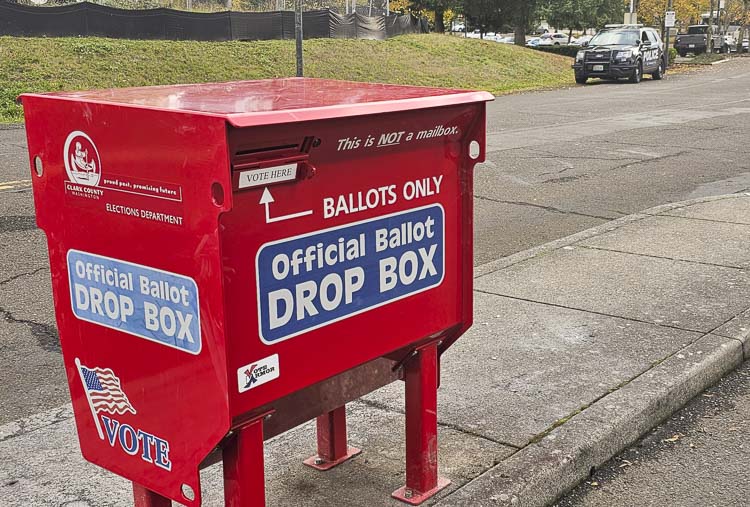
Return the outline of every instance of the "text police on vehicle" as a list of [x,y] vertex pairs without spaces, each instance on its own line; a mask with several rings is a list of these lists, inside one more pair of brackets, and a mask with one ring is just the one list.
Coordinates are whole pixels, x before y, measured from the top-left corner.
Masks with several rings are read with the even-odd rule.
[[580,84],[586,83],[587,79],[594,77],[605,79],[627,78],[634,83],[640,83],[643,74],[651,74],[654,79],[661,79],[666,72],[667,61],[662,40],[655,29],[638,25],[608,25],[603,30],[596,34],[584,48],[578,52],[573,66],[576,82]]

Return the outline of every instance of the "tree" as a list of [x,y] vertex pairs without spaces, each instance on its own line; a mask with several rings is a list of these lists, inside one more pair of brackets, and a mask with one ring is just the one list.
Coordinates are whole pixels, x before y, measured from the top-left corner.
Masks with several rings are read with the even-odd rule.
[[[709,10],[709,0],[673,0],[673,9],[676,14],[676,21],[679,26],[685,26],[701,22],[701,14]],[[640,0],[638,4],[638,18],[645,24],[660,26],[664,24],[664,16],[668,4],[666,0]]]
[[510,15],[511,22],[514,27],[514,42],[516,45],[525,46],[526,40],[525,36],[534,23],[539,20],[539,9],[542,4],[539,0],[506,0],[506,10]]
[[502,25],[502,8],[503,0],[463,0],[463,11],[466,18],[470,25],[479,30],[481,37],[491,29],[495,30]]
[[444,33],[445,31],[446,10],[452,13],[455,9],[460,8],[461,0],[412,0],[411,7],[411,11],[418,11],[429,10],[434,12],[434,30],[438,33]]
[[567,28],[569,31],[569,43],[572,36],[572,29],[582,29],[585,16],[584,5],[587,0],[550,0],[543,10],[546,20],[553,26],[559,28]]
[[586,0],[587,5],[584,9],[584,13],[585,19],[583,28],[598,28],[609,23],[618,23],[623,19],[624,9],[624,5],[622,1],[618,0]]

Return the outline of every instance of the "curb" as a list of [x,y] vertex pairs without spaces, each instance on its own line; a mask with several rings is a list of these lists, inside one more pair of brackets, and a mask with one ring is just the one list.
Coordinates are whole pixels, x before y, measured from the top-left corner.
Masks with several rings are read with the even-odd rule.
[[[494,507],[498,506],[537,507],[550,505],[590,475],[598,467],[634,443],[646,433],[681,409],[685,404],[750,358],[750,309],[701,337],[590,405],[561,425],[553,429],[538,441],[528,445],[435,504],[440,507]],[[647,218],[677,209],[701,203],[747,196],[749,193],[701,198],[658,206],[480,266],[475,269],[476,278]]]
[[5,130],[11,130],[24,129],[26,124],[22,123],[8,123],[6,124],[0,123],[0,131]]
[[488,507],[503,506],[532,507],[549,505],[590,475],[595,469],[638,440],[641,436],[676,412],[695,396],[741,365],[744,359],[741,343],[735,339],[708,334],[633,380],[624,387],[602,398],[536,443],[527,446],[436,504],[441,507]]

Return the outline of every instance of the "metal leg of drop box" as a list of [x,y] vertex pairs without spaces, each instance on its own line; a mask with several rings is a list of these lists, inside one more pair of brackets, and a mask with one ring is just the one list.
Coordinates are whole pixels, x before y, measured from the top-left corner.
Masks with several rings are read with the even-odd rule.
[[225,507],[265,507],[264,453],[263,418],[259,418],[237,430],[236,436],[224,447],[223,454],[224,486]]
[[171,507],[172,503],[170,499],[156,493],[136,483],[133,483],[134,507]]
[[317,417],[317,455],[305,460],[304,464],[322,471],[330,469],[360,453],[360,449],[348,446],[347,435],[346,410],[344,405]]
[[431,343],[417,350],[412,358],[407,361],[404,366],[406,413],[406,485],[394,492],[392,497],[412,505],[420,504],[450,484],[449,480],[438,477],[437,404],[438,370],[438,356],[437,343]]

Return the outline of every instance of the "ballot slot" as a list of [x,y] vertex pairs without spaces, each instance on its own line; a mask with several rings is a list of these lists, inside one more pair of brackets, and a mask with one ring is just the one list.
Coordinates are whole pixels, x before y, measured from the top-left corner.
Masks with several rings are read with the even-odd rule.
[[272,146],[237,150],[232,157],[232,171],[233,187],[235,191],[240,191],[265,186],[289,182],[309,176],[311,169],[308,163],[309,151],[313,143],[313,137],[306,137],[300,144],[281,144]]

